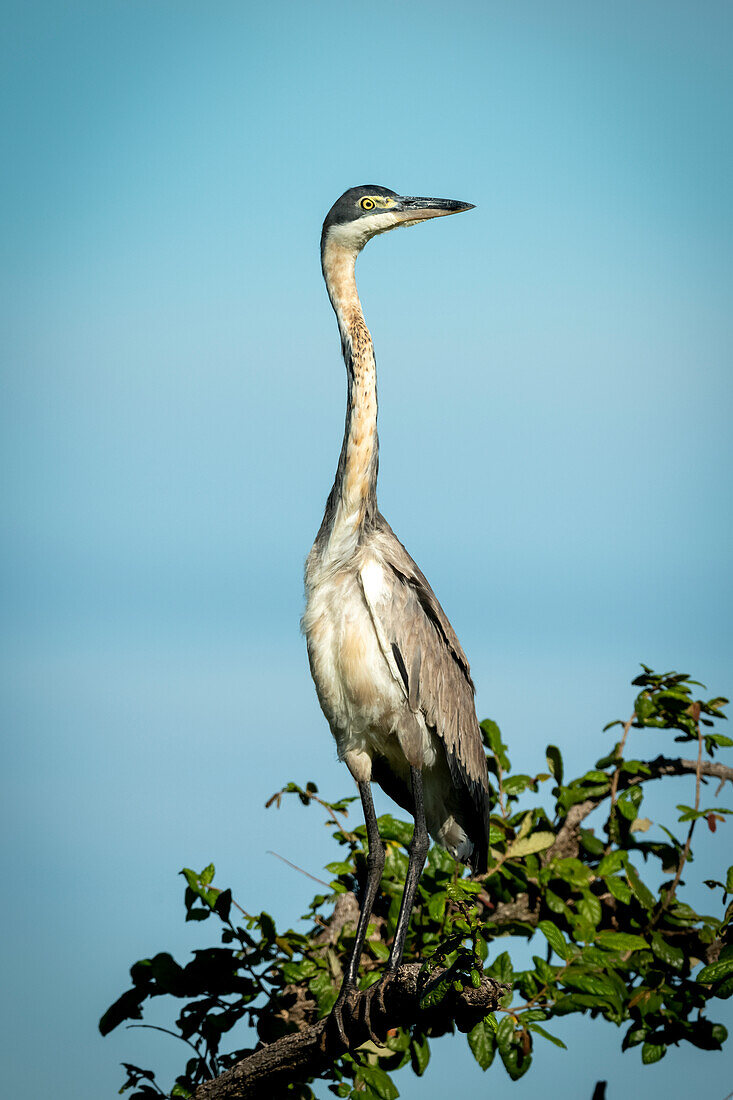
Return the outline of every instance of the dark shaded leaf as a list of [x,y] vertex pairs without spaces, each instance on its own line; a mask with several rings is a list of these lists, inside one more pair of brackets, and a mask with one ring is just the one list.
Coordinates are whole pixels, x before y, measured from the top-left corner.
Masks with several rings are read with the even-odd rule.
[[494,1030],[485,1020],[481,1020],[467,1035],[468,1043],[475,1059],[483,1071],[487,1070],[493,1061],[496,1049],[496,1042]]

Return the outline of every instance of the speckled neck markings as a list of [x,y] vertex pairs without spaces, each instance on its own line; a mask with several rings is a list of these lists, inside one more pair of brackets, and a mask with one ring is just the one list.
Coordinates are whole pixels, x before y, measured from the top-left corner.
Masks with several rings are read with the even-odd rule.
[[342,351],[347,371],[348,387],[345,432],[335,480],[327,506],[323,533],[328,539],[326,555],[336,558],[349,557],[358,541],[360,532],[377,514],[376,491],[378,464],[376,365],[372,340],[362,312],[355,281],[355,264],[359,249],[356,242],[332,233],[324,242],[322,250],[322,267],[330,299],[336,315],[341,336]]

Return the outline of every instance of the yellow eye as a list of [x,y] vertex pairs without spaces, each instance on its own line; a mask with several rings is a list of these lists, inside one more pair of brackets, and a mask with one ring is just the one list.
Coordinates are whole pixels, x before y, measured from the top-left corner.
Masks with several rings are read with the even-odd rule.
[[360,201],[360,205],[362,209],[367,210],[371,210],[375,207],[375,203],[373,199],[369,198],[362,198]]

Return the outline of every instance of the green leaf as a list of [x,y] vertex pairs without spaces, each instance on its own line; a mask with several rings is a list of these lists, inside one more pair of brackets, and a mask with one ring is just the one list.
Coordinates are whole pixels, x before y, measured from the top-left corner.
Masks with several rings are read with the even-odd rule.
[[425,1037],[413,1037],[410,1043],[410,1056],[413,1072],[418,1076],[422,1076],[429,1062],[430,1056],[430,1048],[428,1039]]
[[513,983],[514,974],[513,965],[508,952],[504,951],[495,958],[488,969],[488,973],[502,983],[509,984]]
[[549,865],[554,875],[573,886],[581,888],[589,886],[593,877],[592,871],[576,857],[554,858]]
[[538,928],[543,934],[554,951],[562,958],[566,961],[571,958],[573,953],[566,941],[562,932],[555,924],[548,920],[543,920],[538,923]]
[[263,938],[269,943],[275,942],[276,937],[276,926],[274,920],[269,914],[263,911],[259,916],[258,921]]
[[562,1040],[546,1031],[543,1027],[535,1023],[528,1023],[528,1029],[539,1034],[550,1042],[559,1047],[566,1050],[567,1046]]
[[101,1018],[98,1025],[101,1035],[106,1036],[123,1021],[128,1019],[137,1020],[142,1018],[141,1005],[148,995],[143,989],[131,989],[126,992],[108,1008]]
[[592,830],[580,828],[580,834],[581,842],[586,851],[593,856],[601,856],[604,851],[604,845],[601,839],[595,836]]
[[588,892],[578,902],[577,908],[581,918],[595,929],[601,919],[602,912],[599,900],[592,893]]
[[716,982],[730,974],[733,973],[733,957],[721,960],[706,966],[696,975],[696,982],[709,983]]
[[507,1072],[512,1080],[517,1080],[526,1072],[531,1063],[531,1055],[523,1052],[515,1037],[515,1026],[513,1016],[504,1016],[499,1023],[496,1034],[496,1041],[502,1061]]
[[631,891],[626,881],[617,876],[608,876],[605,880],[611,894],[618,900],[624,904],[628,904],[631,898]]
[[439,1004],[444,998],[450,987],[451,981],[450,977],[443,976],[439,981],[432,981],[427,987],[420,999],[420,1008],[425,1009],[432,1008]]
[[226,889],[219,893],[214,904],[214,910],[217,914],[224,922],[228,922],[229,918],[232,901],[231,889]]
[[680,803],[676,808],[682,812],[678,820],[682,822],[698,820],[712,814],[728,815],[733,814],[733,810],[721,807],[710,807],[700,810],[696,810],[692,807]]
[[539,956],[533,955],[532,959],[536,972],[543,983],[550,985],[555,981],[556,969]]
[[548,767],[551,773],[560,787],[563,781],[563,763],[560,751],[555,745],[548,745],[546,749],[546,756]]
[[624,865],[625,859],[625,853],[617,849],[615,849],[603,857],[598,866],[598,875],[605,876],[616,873],[621,870]]
[[378,1066],[373,1066],[363,1065],[359,1067],[359,1075],[382,1100],[397,1100],[399,1093],[396,1087],[386,1072]]
[[342,861],[337,861],[325,865],[325,870],[332,874],[337,875],[350,874],[355,870],[351,863]]
[[622,794],[617,801],[617,806],[620,811],[629,821],[635,820],[638,815],[637,811],[643,799],[643,792],[639,786],[633,786]]
[[429,899],[428,904],[428,912],[431,919],[437,923],[442,923],[445,911],[446,903],[446,894],[442,890],[441,892],[432,894]]
[[618,991],[610,980],[605,976],[581,970],[570,969],[558,979],[563,984],[598,997],[618,999]]
[[498,1024],[495,1035],[497,1044],[500,1049],[508,1047],[513,1040],[515,1027],[513,1016],[507,1015],[503,1015]]
[[655,903],[655,898],[647,886],[642,881],[633,864],[628,863],[626,867],[626,872],[630,887],[640,904],[646,909],[650,909],[654,907]]
[[397,819],[389,814],[384,814],[378,820],[380,834],[383,840],[388,841],[395,841],[406,846],[411,842],[414,830],[412,825]]
[[645,1042],[642,1047],[642,1063],[647,1065],[655,1063],[659,1061],[664,1057],[667,1048],[666,1045],[662,1045]]
[[637,719],[644,724],[655,712],[656,708],[653,701],[647,692],[641,692],[636,700],[634,708]]
[[482,1070],[486,1071],[492,1063],[495,1055],[496,1045],[494,1030],[485,1020],[481,1020],[468,1034],[467,1038],[469,1046],[474,1057]]
[[726,884],[725,888],[728,893],[733,893],[733,864],[727,870],[726,880]]
[[571,914],[571,910],[565,901],[558,895],[548,887],[545,890],[544,899],[548,907],[553,913],[562,914],[569,918]]
[[315,962],[310,959],[304,959],[297,962],[286,962],[282,964],[281,971],[283,977],[286,983],[295,984],[313,976],[317,973],[318,969]]
[[529,787],[531,787],[534,781],[529,775],[515,775],[509,777],[504,780],[504,789],[508,794],[516,796],[520,794]]
[[507,852],[509,858],[520,858],[549,848],[554,842],[556,838],[554,833],[538,831],[528,836],[519,838],[509,845]]
[[652,949],[655,955],[665,963],[675,969],[680,970],[683,968],[685,960],[685,954],[680,948],[675,946],[669,941],[665,939],[659,931],[655,931],[652,936],[651,943]]
[[596,942],[603,948],[624,953],[631,951],[646,949],[648,945],[643,937],[633,934],[608,931],[601,931],[596,938]]
[[338,995],[338,990],[334,987],[332,979],[328,972],[324,969],[319,971],[308,983],[309,989],[316,999],[319,1018],[325,1017],[334,1005]]

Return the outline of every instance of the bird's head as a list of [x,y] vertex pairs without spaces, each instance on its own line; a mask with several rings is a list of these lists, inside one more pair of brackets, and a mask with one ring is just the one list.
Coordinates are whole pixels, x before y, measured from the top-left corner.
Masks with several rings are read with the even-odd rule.
[[322,232],[321,245],[323,253],[327,244],[334,244],[354,254],[358,253],[373,236],[404,226],[414,225],[422,221],[473,209],[473,204],[447,199],[400,196],[392,190],[376,185],[365,185],[348,189],[334,204],[325,219]]

